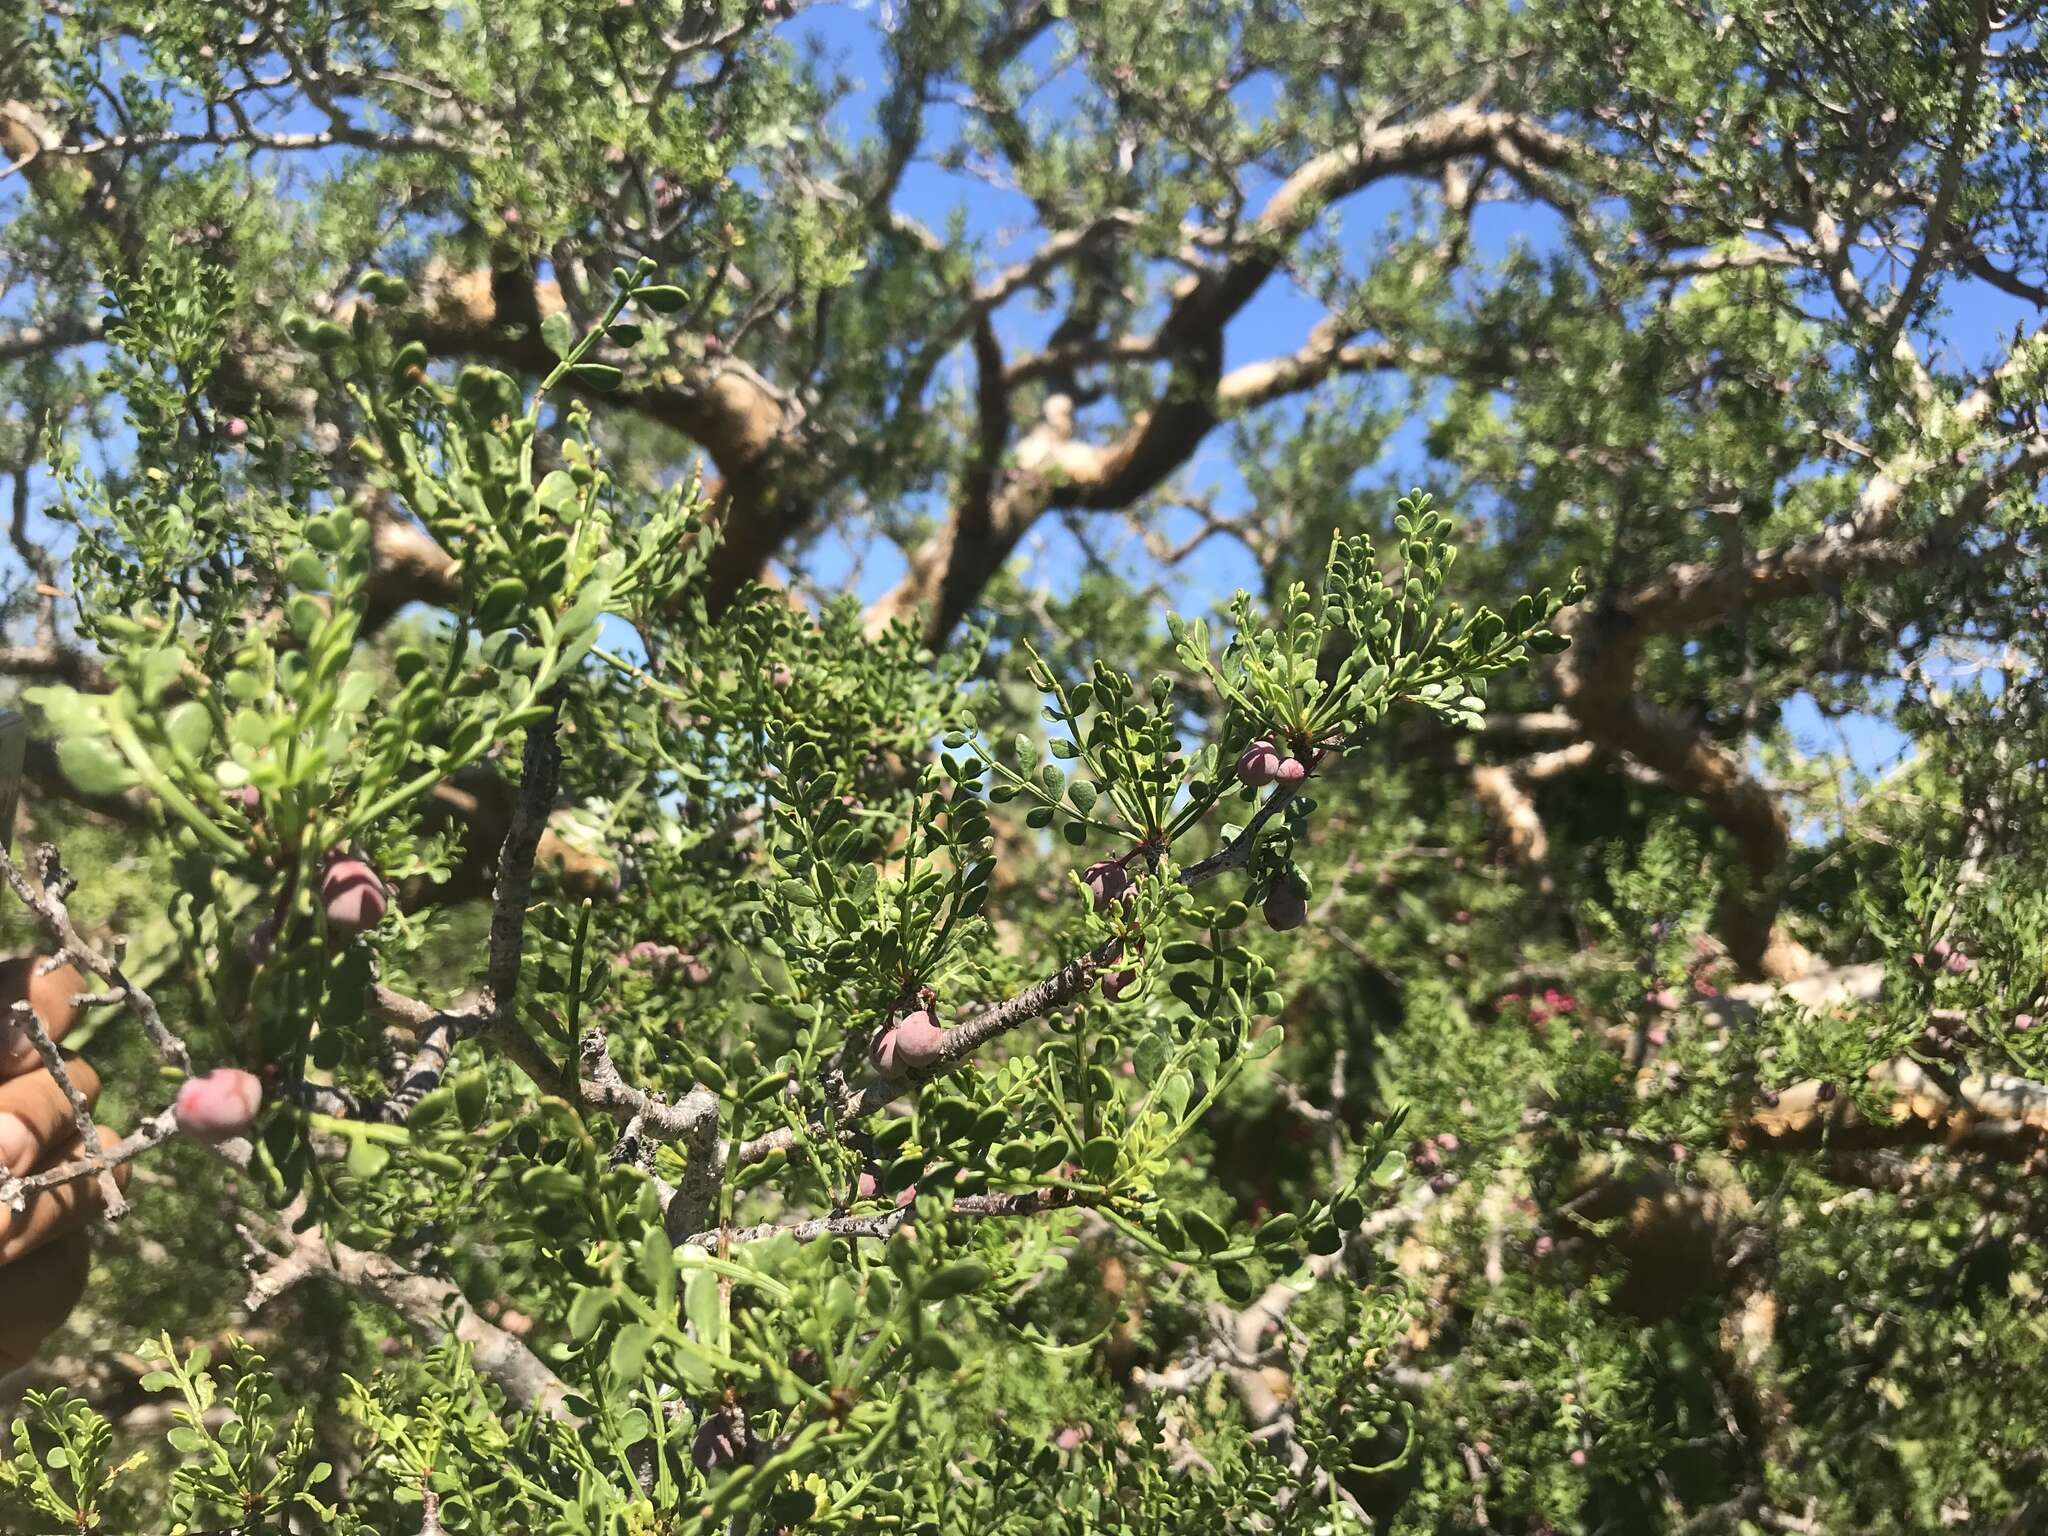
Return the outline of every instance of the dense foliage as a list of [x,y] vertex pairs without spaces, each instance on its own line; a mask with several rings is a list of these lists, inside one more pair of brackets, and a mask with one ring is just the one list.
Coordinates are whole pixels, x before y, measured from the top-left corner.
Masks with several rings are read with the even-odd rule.
[[[101,997],[69,1041],[98,1065],[132,1207],[102,1229],[88,1299],[10,1391],[0,1521],[28,1531],[2027,1531],[2045,1519],[2048,1061],[2041,576],[2048,73],[2033,7],[1938,3],[909,0],[877,12],[761,0],[49,3],[0,16],[0,455],[14,498],[5,673],[34,722],[13,947],[67,953]],[[1897,746],[1891,766],[1817,746],[1807,720]]]

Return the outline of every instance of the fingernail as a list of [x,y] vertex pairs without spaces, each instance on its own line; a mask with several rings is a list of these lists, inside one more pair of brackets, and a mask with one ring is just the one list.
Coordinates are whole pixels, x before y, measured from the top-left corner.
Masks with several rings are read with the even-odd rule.
[[9,1171],[18,1175],[28,1172],[32,1166],[36,1150],[35,1141],[30,1127],[23,1118],[10,1112],[0,1112],[0,1161]]

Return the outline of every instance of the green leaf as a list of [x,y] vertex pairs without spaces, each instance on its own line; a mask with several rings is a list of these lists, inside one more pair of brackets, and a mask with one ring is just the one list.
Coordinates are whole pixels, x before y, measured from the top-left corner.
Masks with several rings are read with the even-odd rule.
[[593,1287],[581,1290],[572,1301],[568,1314],[568,1325],[572,1338],[580,1342],[591,1336],[609,1311],[613,1297],[607,1289]]
[[580,493],[572,476],[561,470],[552,470],[542,479],[535,493],[536,502],[543,508],[560,514],[579,504]]
[[579,384],[586,388],[601,392],[609,392],[617,389],[623,380],[623,371],[614,366],[598,363],[585,362],[574,365],[570,370],[571,377]]
[[520,612],[526,601],[528,592],[525,582],[516,577],[506,577],[494,582],[478,603],[475,613],[475,623],[481,633],[488,634],[507,627]]
[[653,1227],[642,1237],[638,1252],[638,1266],[650,1289],[656,1310],[665,1313],[673,1306],[678,1282],[678,1274],[673,1249],[665,1232],[660,1227]]
[[720,1335],[722,1308],[719,1276],[710,1268],[701,1264],[693,1267],[684,1286],[685,1315],[698,1342],[722,1348]]
[[295,587],[304,591],[321,592],[328,590],[331,575],[326,564],[314,550],[306,547],[293,554],[285,564],[284,575]]
[[608,1357],[608,1364],[612,1372],[623,1382],[634,1382],[640,1377],[649,1351],[655,1341],[654,1329],[643,1323],[634,1322],[622,1327],[613,1342]]
[[143,656],[140,669],[139,691],[144,704],[154,704],[181,676],[187,659],[183,650],[174,645],[151,650]]
[[688,296],[683,288],[672,285],[652,285],[637,290],[634,296],[636,302],[657,313],[666,314],[673,313],[683,308],[688,303]]
[[542,318],[540,326],[541,339],[556,358],[566,358],[576,343],[575,329],[566,312],[557,310]]
[[921,1289],[922,1298],[927,1301],[943,1300],[979,1289],[988,1283],[990,1272],[986,1265],[976,1260],[958,1260],[943,1266],[926,1278]]
[[355,1177],[368,1179],[381,1171],[390,1162],[390,1155],[385,1148],[366,1136],[356,1136],[351,1139],[345,1162],[346,1169]]
[[1228,1234],[1215,1220],[1199,1209],[1189,1209],[1182,1214],[1182,1221],[1188,1235],[1198,1249],[1206,1255],[1221,1251],[1229,1245]]
[[82,793],[93,796],[118,794],[134,786],[138,780],[127,762],[108,740],[89,737],[70,737],[60,742],[57,749],[58,764],[67,778]]
[[197,760],[208,746],[213,734],[213,721],[210,711],[197,700],[188,700],[174,707],[163,720],[164,735],[175,751],[188,758]]
[[468,1130],[474,1130],[482,1121],[487,1108],[489,1085],[487,1073],[482,1068],[461,1073],[451,1085],[454,1106],[460,1123]]

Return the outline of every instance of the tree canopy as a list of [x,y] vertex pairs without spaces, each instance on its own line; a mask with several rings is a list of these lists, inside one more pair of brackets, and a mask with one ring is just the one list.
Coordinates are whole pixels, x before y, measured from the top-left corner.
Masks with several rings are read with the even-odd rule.
[[[77,968],[127,1188],[81,1311],[31,1372],[0,1486],[38,1530],[805,1531],[2026,1531],[2048,1517],[2042,1174],[2048,1119],[2041,484],[2048,467],[2048,82],[2039,7],[1977,0],[1469,0],[895,0],[878,10],[783,1],[45,0],[0,17],[0,463],[13,497],[1,670],[31,717],[29,826],[10,861],[22,942]],[[106,1170],[90,1155],[0,1186],[17,1203]],[[261,1083],[261,1111],[192,1098],[216,1067]],[[146,1374],[107,1360],[156,1335]]]

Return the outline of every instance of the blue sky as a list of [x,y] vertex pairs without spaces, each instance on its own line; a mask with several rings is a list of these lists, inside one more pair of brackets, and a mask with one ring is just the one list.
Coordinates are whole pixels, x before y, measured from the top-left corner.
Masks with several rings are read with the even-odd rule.
[[[1028,253],[1037,239],[1030,202],[971,176],[920,161],[904,176],[898,206],[931,227],[942,228],[957,214],[983,246],[985,273]],[[861,1],[808,7],[791,28],[842,60],[859,85],[836,113],[837,126],[850,134],[868,130],[887,72],[875,40],[887,7]],[[1930,361],[1966,366],[1983,364],[2002,355],[2017,325],[2040,321],[2031,306],[1978,282],[1950,286],[1947,312],[1919,342]],[[1321,306],[1292,282],[1276,277],[1228,329],[1228,365],[1285,352],[1300,344],[1322,314]],[[1881,773],[1901,759],[1907,740],[1882,719],[1866,716],[1831,721],[1803,695],[1786,712],[1787,727],[1800,749],[1813,754],[1845,753],[1866,776]],[[1239,585],[1256,585],[1256,567],[1240,545],[1214,537],[1167,584],[1177,601],[1199,607],[1222,600]],[[1541,250],[1554,247],[1560,234],[1551,215],[1525,206],[1492,204],[1475,214],[1472,245],[1478,261],[1497,259],[1519,242]],[[1347,249],[1363,250],[1387,217],[1407,206],[1408,186],[1390,182],[1347,201],[1338,212]],[[1243,488],[1231,465],[1225,437],[1218,431],[1181,476],[1185,484],[1213,492],[1227,511],[1243,504]],[[1420,416],[1394,435],[1385,461],[1372,467],[1375,478],[1400,484],[1429,477]],[[1069,538],[1049,523],[1027,574],[1057,589],[1073,581],[1081,561]],[[1012,349],[1038,341],[1051,323],[1018,300],[1000,316],[999,333]],[[860,590],[869,599],[887,589],[901,570],[900,561],[869,555],[860,569]],[[1038,114],[1056,114],[1073,87],[1055,77],[1029,104]],[[955,111],[933,107],[927,123],[934,135],[950,132]],[[1158,574],[1142,554],[1125,545],[1128,570]],[[1252,81],[1238,95],[1247,108],[1257,109],[1262,82]],[[1034,47],[1042,67],[1052,62],[1055,44],[1048,36]],[[829,551],[817,569],[829,578],[833,563]]]
[[[901,210],[937,229],[957,216],[980,247],[984,275],[1021,257],[1040,239],[1029,201],[974,177],[919,160],[904,175],[898,202]],[[878,42],[890,9],[874,0],[810,6],[784,28],[787,36],[819,47],[840,60],[857,87],[835,113],[835,126],[851,135],[869,130],[887,74]],[[1980,284],[1951,289],[1949,312],[1923,344],[1934,357],[1975,364],[1998,354],[2017,323],[2035,319],[2030,308]],[[1229,365],[1292,350],[1321,316],[1321,306],[1284,277],[1271,281],[1231,326],[1226,339]],[[1798,701],[1789,716],[1793,734],[1803,747],[1820,753],[1846,750],[1865,773],[1880,769],[1896,758],[1904,740],[1880,720],[1826,722],[1809,701]],[[1164,582],[1178,604],[1195,609],[1219,602],[1238,586],[1256,584],[1256,571],[1246,551],[1228,538],[1213,538]],[[1541,250],[1555,245],[1558,232],[1547,214],[1509,205],[1488,205],[1475,218],[1473,244],[1478,261],[1495,259],[1520,242]],[[1361,257],[1389,215],[1406,206],[1409,187],[1396,183],[1370,189],[1338,209],[1343,244]],[[1244,491],[1230,461],[1226,434],[1215,432],[1180,477],[1181,484],[1212,494],[1226,511],[1244,505]],[[1052,519],[1023,549],[1026,577],[1060,589],[1074,580],[1081,566],[1077,547]],[[1362,467],[1379,484],[1404,484],[1430,478],[1419,416],[1397,433],[1380,463]],[[1074,73],[1052,74],[1057,42],[1047,35],[1029,56],[1048,77],[1028,106],[1035,115],[1057,114],[1078,88]],[[999,332],[1012,352],[1042,339],[1053,321],[1025,296],[1014,301],[999,315]],[[1132,572],[1160,576],[1114,519],[1099,519],[1091,529],[1091,540]],[[902,568],[894,551],[869,549],[859,566],[857,588],[870,599],[891,586]],[[813,574],[833,582],[853,574],[851,551],[828,540],[811,561]],[[942,139],[955,129],[957,110],[940,103],[928,109],[927,132]],[[1256,111],[1270,83],[1253,79],[1238,91],[1241,103]],[[18,178],[0,184],[0,208],[22,193]],[[1169,533],[1176,536],[1194,525],[1183,515],[1169,514]],[[965,348],[947,366],[965,372]]]

